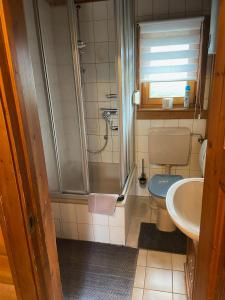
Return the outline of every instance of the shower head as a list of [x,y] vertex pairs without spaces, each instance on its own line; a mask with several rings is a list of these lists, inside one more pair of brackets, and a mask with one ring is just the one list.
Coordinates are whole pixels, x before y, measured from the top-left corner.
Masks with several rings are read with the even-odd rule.
[[76,6],[77,20],[77,24],[78,34],[78,38],[77,45],[79,50],[80,50],[86,47],[86,43],[80,39],[81,34],[80,29],[80,24],[79,11],[81,8],[81,6],[79,5]]

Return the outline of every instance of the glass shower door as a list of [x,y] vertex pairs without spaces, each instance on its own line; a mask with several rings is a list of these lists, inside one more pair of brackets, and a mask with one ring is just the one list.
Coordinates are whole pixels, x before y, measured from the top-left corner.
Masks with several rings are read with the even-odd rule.
[[72,1],[67,1],[68,3],[57,6],[52,6],[45,0],[35,0],[34,3],[41,58],[46,90],[48,97],[47,105],[52,127],[52,133],[54,138],[55,150],[59,180],[60,192],[69,193],[85,193],[89,192],[88,171],[87,154],[86,147],[84,117],[80,79],[79,60],[76,42],[77,41],[76,34],[74,9]]
[[116,16],[116,23],[118,55],[118,81],[120,104],[120,109],[121,145],[121,177],[122,185],[124,185],[134,165],[134,130],[135,110],[132,99],[133,93],[135,89],[135,71],[134,48],[135,50],[134,41],[134,30],[135,26],[134,21],[135,20],[134,13],[134,0],[115,0]]

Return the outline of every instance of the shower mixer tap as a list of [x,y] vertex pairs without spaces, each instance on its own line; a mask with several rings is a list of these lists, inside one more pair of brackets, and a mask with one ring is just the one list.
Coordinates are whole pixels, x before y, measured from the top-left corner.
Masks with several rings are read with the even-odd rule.
[[110,117],[111,115],[109,111],[103,111],[103,115],[102,113],[104,119],[107,119],[108,122],[110,122]]
[[105,140],[104,144],[100,149],[96,150],[87,149],[88,152],[94,154],[101,153],[107,146],[109,138],[109,134],[108,130],[109,126],[112,131],[118,130],[118,126],[113,125],[113,120],[111,120],[111,116],[113,115],[117,115],[118,109],[104,108],[99,109],[102,110],[102,116],[105,121],[106,128],[106,132],[104,136],[104,140]]
[[113,123],[114,123],[112,119],[111,120],[112,115],[117,115],[118,111],[117,109],[108,109],[102,108],[100,109],[104,111],[103,112],[102,115],[104,119],[108,122],[109,125],[111,130],[113,131],[117,131],[118,130],[118,126],[117,125],[113,125]]

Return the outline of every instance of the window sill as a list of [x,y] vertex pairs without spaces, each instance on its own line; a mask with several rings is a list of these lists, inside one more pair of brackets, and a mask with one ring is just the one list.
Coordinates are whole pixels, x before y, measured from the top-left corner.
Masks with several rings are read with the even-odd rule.
[[[193,108],[188,109],[182,108],[175,108],[171,110],[165,109],[158,109],[160,108],[154,109],[149,109],[139,108],[137,111],[137,119],[147,119],[145,120],[152,119],[193,119],[195,115],[195,109]],[[207,119],[208,115],[208,111],[206,110],[202,110],[201,115],[201,119]],[[197,110],[196,117],[198,117],[198,112]]]

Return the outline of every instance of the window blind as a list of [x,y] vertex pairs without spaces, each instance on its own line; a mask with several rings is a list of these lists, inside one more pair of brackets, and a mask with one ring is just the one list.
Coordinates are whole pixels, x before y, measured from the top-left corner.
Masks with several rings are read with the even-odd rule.
[[139,23],[140,29],[140,81],[143,82],[166,81],[185,80],[196,80],[197,76],[200,44],[201,25],[204,19],[202,16],[197,18],[192,18],[175,20],[163,21],[147,22]]

